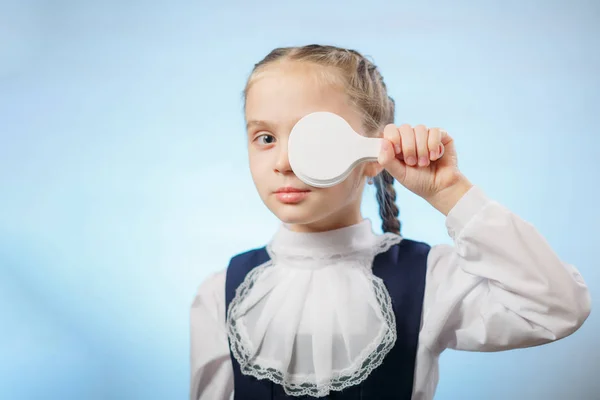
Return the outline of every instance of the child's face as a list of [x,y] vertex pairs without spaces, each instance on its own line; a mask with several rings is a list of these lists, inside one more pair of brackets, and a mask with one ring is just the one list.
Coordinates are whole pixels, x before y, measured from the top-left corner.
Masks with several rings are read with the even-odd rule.
[[[256,187],[261,198],[268,208],[282,221],[291,225],[291,229],[299,231],[315,231],[335,229],[357,223],[361,220],[360,205],[365,175],[365,165],[358,166],[345,181],[333,187],[320,189],[309,186],[296,177],[290,167],[287,150],[290,131],[298,120],[307,114],[318,111],[328,111],[340,115],[359,133],[363,132],[360,115],[349,103],[343,91],[319,82],[315,75],[315,67],[297,62],[269,67],[252,85],[246,97],[246,120],[248,124],[248,142],[250,169]],[[292,188],[307,191],[302,193],[277,193],[282,188]]]

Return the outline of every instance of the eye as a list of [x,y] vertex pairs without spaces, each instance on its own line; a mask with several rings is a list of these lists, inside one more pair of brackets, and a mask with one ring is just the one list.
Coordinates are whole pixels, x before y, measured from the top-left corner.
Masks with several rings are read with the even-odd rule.
[[263,134],[255,138],[255,140],[260,144],[265,145],[269,145],[274,143],[275,142],[275,138],[273,135],[267,134]]

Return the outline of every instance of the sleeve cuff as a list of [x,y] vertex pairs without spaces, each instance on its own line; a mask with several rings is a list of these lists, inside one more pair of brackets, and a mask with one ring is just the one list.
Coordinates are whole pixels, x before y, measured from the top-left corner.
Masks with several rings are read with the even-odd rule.
[[490,200],[480,187],[474,185],[463,195],[452,209],[451,209],[446,218],[446,227],[449,235],[452,239],[456,239],[471,220],[487,205],[492,201]]

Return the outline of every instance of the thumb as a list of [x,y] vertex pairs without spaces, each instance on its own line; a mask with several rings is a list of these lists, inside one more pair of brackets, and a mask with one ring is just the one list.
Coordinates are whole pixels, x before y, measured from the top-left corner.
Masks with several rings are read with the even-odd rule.
[[448,154],[451,156],[455,155],[455,151],[456,152],[453,138],[449,135],[447,131],[443,130],[441,130],[441,142],[443,146],[442,147],[442,157],[444,154]]
[[393,145],[390,141],[386,139],[382,139],[381,145],[381,149],[379,154],[378,159],[379,164],[389,172],[397,181],[402,182],[406,174],[406,165],[396,158],[395,151]]

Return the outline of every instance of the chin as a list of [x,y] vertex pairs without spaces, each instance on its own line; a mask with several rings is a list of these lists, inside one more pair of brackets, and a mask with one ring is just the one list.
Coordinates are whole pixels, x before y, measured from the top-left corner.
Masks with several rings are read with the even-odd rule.
[[302,225],[312,223],[319,218],[315,218],[315,214],[299,210],[277,210],[275,213],[278,219],[287,224],[295,224]]
[[284,223],[289,224],[294,224],[303,225],[312,223],[323,219],[327,215],[322,215],[323,213],[313,207],[309,207],[303,204],[288,205],[279,203],[281,204],[275,204],[269,207],[275,216]]

